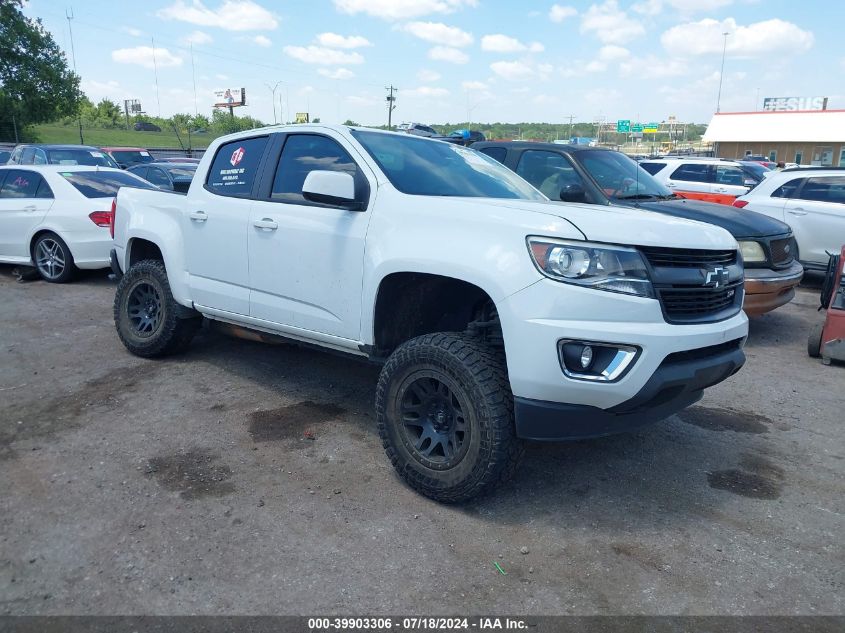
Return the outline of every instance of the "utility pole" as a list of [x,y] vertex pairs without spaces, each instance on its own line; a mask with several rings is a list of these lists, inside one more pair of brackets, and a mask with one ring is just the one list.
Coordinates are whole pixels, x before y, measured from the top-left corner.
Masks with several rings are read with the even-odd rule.
[[727,38],[730,34],[728,31],[723,33],[724,40],[720,74],[717,101],[716,113],[720,113],[720,103],[722,87],[724,70],[726,51],[727,42]]
[[[75,52],[71,22],[74,17],[72,7],[68,10],[66,10],[66,17],[68,21],[70,36],[74,74],[77,74],[75,59]],[[80,144],[84,144],[81,119],[81,113],[78,113],[78,124]]]
[[275,95],[277,88],[278,90],[279,85],[283,83],[282,81],[277,81],[272,87],[269,82],[265,84],[272,94],[272,100],[274,119],[274,124],[278,124],[278,120],[276,114]]
[[568,115],[564,115],[564,118],[569,118],[569,141],[571,142],[572,135],[573,129],[573,121],[576,115],[572,114]]
[[389,87],[385,87],[386,90],[389,90],[389,94],[386,98],[388,109],[388,130],[392,130],[392,111],[396,108],[395,104],[396,98],[393,93],[399,90],[391,85]]

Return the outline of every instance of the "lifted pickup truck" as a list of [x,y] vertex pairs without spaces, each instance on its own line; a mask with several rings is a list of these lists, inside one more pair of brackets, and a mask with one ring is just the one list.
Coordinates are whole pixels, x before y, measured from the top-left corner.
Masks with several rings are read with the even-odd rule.
[[132,353],[150,358],[184,350],[204,318],[364,357],[383,364],[376,392],[377,427],[386,452],[402,479],[423,494],[443,502],[463,501],[494,486],[514,471],[525,439],[560,440],[607,435],[663,418],[698,400],[705,388],[725,380],[743,365],[747,320],[742,312],[743,270],[735,239],[721,228],[627,208],[552,204],[536,189],[491,158],[467,148],[408,135],[339,126],[301,125],[265,128],[216,139],[204,156],[186,196],[122,188],[113,207],[113,268],[120,279],[113,306],[118,337]]

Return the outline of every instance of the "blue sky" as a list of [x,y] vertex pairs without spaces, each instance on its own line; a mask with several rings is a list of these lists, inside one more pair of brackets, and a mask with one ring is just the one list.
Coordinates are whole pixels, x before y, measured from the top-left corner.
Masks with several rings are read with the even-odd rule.
[[[72,8],[76,63],[83,89],[93,100],[139,98],[148,114],[210,113],[215,90],[245,86],[248,106],[239,110],[268,122],[306,110],[328,123],[350,119],[366,124],[386,123],[385,86],[399,87],[393,122],[522,121],[592,121],[599,117],[655,121],[674,115],[681,121],[707,122],[715,109],[724,32],[729,32],[721,104],[722,111],[752,111],[768,96],[830,96],[829,108],[845,108],[845,52],[841,45],[841,6],[834,0],[606,0],[601,2],[457,0],[149,0],[140,2],[31,0],[25,8],[27,15],[40,18],[71,58],[66,9]],[[158,92],[153,65],[153,47],[157,64]],[[274,100],[270,89],[279,81]]]

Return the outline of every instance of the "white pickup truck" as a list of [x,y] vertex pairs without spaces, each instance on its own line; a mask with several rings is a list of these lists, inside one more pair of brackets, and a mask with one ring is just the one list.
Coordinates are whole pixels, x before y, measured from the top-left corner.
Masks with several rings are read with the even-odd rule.
[[301,125],[260,129],[216,139],[203,157],[187,196],[123,188],[113,208],[113,269],[119,279],[113,314],[120,339],[132,353],[150,358],[184,350],[204,318],[356,355],[383,364],[376,392],[377,427],[388,457],[406,483],[427,496],[445,502],[466,500],[504,480],[515,468],[525,439],[560,440],[607,435],[664,418],[697,401],[705,388],[725,380],[743,366],[747,319],[742,312],[743,268],[734,238],[722,228],[634,209],[553,203],[500,163],[468,148],[415,136],[342,126]]

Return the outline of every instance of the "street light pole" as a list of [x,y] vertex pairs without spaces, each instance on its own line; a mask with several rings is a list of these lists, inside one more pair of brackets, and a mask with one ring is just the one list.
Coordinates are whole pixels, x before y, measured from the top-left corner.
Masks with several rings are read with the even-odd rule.
[[719,86],[717,100],[717,104],[716,113],[720,113],[720,103],[722,87],[724,71],[725,60],[726,54],[727,38],[730,34],[728,31],[723,33],[724,40],[723,47],[723,51],[719,81]]

